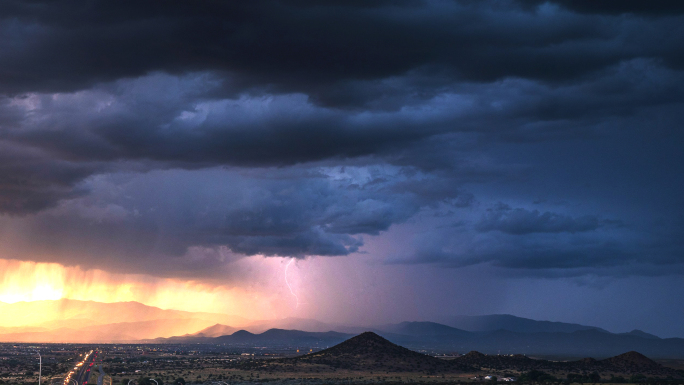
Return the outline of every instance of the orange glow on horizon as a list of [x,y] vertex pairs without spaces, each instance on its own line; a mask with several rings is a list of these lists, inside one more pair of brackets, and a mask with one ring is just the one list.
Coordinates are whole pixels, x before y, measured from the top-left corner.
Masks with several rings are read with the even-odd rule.
[[[219,291],[230,291],[225,288],[208,286],[190,281],[183,281],[172,279],[164,279],[135,274],[113,274],[97,269],[85,270],[78,266],[68,267],[55,263],[40,263],[28,261],[0,260],[0,302],[11,303],[63,299],[88,300],[108,303],[134,301],[161,308],[194,311],[207,311],[207,301],[211,302]],[[225,308],[215,312],[225,312]]]
[[[0,259],[0,301],[8,304],[46,300],[68,299],[109,303],[133,301],[160,308],[196,312],[220,313],[239,316],[249,319],[267,319],[278,318],[289,315],[289,292],[279,280],[269,278],[282,269],[283,259],[277,258],[249,257],[245,259],[244,264],[255,264],[264,271],[262,280],[267,283],[272,281],[272,285],[258,288],[207,284],[201,282],[167,278],[161,278],[140,274],[118,274],[96,269],[84,269],[78,266],[63,266],[62,264]],[[57,321],[70,317],[82,317],[82,315],[74,314],[65,315],[54,312],[41,312],[30,317],[22,319],[8,315],[0,316],[0,327],[26,326],[29,322],[34,325],[42,325],[46,322]]]

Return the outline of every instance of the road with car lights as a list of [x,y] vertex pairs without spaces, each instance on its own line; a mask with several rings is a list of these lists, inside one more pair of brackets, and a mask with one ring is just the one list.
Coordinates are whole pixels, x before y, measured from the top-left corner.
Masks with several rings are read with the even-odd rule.
[[92,351],[87,352],[83,358],[67,375],[64,380],[63,385],[87,385],[89,380],[91,371],[95,363],[98,359],[99,352],[95,350],[90,350]]

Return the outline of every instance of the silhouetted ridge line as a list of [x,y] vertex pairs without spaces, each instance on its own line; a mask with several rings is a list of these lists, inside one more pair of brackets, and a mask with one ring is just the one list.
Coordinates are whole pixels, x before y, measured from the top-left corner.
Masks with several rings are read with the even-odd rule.
[[319,352],[309,354],[303,357],[313,357],[329,355],[371,355],[376,354],[402,356],[409,355],[416,355],[429,357],[395,344],[380,336],[373,332],[365,332],[357,336],[351,338],[337,345]]
[[602,361],[615,367],[635,367],[645,369],[656,369],[661,367],[661,365],[650,359],[642,354],[635,351],[631,351],[614,357],[612,357]]
[[514,370],[524,372],[534,370],[582,372],[597,372],[601,373],[614,372],[628,374],[641,374],[660,377],[671,376],[675,377],[680,376],[675,370],[661,365],[638,352],[632,351],[602,360],[598,360],[591,358],[584,358],[576,361],[562,362],[532,359],[522,355],[486,355],[472,350],[467,354],[457,358],[453,361],[460,362],[462,366],[468,366],[485,369],[508,370]]
[[462,356],[449,360],[445,360],[419,353],[400,346],[372,332],[365,332],[326,349],[296,357],[271,360],[253,360],[238,362],[232,365],[243,370],[262,370],[269,372],[326,373],[344,370],[375,373],[379,372],[394,373],[418,373],[430,375],[453,373],[474,372],[480,370],[510,370],[522,373],[534,371],[577,373],[620,373],[626,375],[639,374],[657,378],[682,378],[682,374],[671,368],[665,367],[637,352],[632,351],[602,360],[586,358],[575,361],[563,362],[533,359],[521,354],[509,355],[487,355],[473,350]]
[[326,368],[326,370],[333,371],[339,369],[359,371],[416,372],[429,374],[436,373],[459,372],[469,368],[462,368],[460,364],[443,360],[413,351],[395,344],[372,332],[365,332],[332,347],[316,352],[292,358],[287,358],[259,363],[255,362],[242,364],[244,368],[286,371],[296,371],[306,367]]

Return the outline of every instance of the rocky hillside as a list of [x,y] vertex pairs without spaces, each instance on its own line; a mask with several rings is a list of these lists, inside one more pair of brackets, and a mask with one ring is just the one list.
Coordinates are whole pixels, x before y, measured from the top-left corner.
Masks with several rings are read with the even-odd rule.
[[510,370],[524,372],[535,370],[547,371],[552,373],[563,372],[589,373],[593,372],[604,373],[612,373],[626,375],[640,374],[645,376],[664,377],[670,376],[681,377],[680,373],[670,368],[665,367],[637,352],[633,351],[603,360],[596,360],[592,358],[587,358],[575,361],[562,362],[532,359],[522,355],[487,355],[474,351],[452,360],[462,366],[469,366],[485,370]]

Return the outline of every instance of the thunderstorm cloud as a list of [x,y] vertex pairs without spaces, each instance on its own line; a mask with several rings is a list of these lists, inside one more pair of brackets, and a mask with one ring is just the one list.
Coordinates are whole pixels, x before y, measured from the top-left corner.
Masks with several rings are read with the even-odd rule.
[[309,1],[303,0],[229,1],[77,0],[67,2],[6,0],[0,4],[0,245],[3,257],[80,264],[119,271],[192,278],[221,276],[229,262],[246,256],[327,257],[372,254],[387,264],[436,265],[453,269],[486,264],[523,276],[644,275],[680,274],[684,265],[684,151],[684,5],[680,2],[490,0]]

